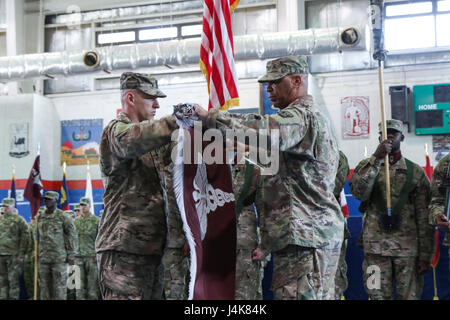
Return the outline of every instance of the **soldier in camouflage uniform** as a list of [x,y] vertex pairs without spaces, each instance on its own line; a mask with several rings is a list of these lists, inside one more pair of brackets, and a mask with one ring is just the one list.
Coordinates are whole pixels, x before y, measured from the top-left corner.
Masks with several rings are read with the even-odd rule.
[[[334,279],[338,263],[344,230],[344,219],[339,205],[333,195],[334,182],[337,172],[339,155],[336,142],[331,132],[328,121],[319,109],[315,107],[312,96],[307,94],[308,68],[306,56],[289,56],[267,62],[267,74],[257,81],[268,84],[267,91],[274,106],[283,110],[274,115],[244,114],[232,114],[215,109],[207,112],[199,106],[195,106],[196,112],[208,128],[228,129],[275,129],[279,131],[279,172],[263,176],[261,193],[263,206],[261,210],[260,221],[262,244],[261,252],[256,252],[253,258],[262,260],[267,253],[273,252],[274,266],[272,286],[275,299],[334,299]],[[277,152],[272,145],[272,152]]]
[[75,219],[74,215],[74,211],[70,210],[64,210],[63,212],[70,218],[73,220]]
[[95,250],[95,242],[98,231],[98,227],[99,219],[90,213],[91,204],[89,198],[84,197],[80,199],[81,215],[74,222],[78,238],[78,251],[75,257],[75,264],[80,268],[80,289],[76,289],[76,300],[97,300],[99,295],[97,264]]
[[67,264],[73,265],[76,251],[77,251],[77,237],[75,228],[72,219],[67,216],[62,210],[56,208],[59,194],[53,191],[47,191],[44,197],[45,211],[37,216],[37,226],[35,239],[38,241],[38,275],[41,300],[67,300]]
[[29,231],[28,226],[24,218],[18,215],[15,207],[15,199],[11,198],[5,198],[2,202],[2,213],[0,216],[0,300],[15,300],[19,299],[20,293],[19,277],[23,269],[23,264],[29,240]]
[[[423,286],[423,274],[429,271],[429,267],[434,250],[434,242],[433,229],[428,223],[428,206],[430,199],[430,183],[422,167],[404,158],[400,150],[400,143],[405,139],[402,133],[403,123],[398,120],[387,120],[386,124],[387,130],[387,140],[381,142],[381,122],[379,126],[380,136],[380,144],[371,157],[360,162],[354,171],[350,184],[351,191],[354,197],[364,202],[360,208],[365,214],[361,238],[362,245],[365,255],[363,264],[364,282],[367,292],[372,300],[386,300],[393,299],[393,283],[395,279],[397,299],[420,299]],[[389,165],[392,209],[391,218],[387,218],[384,158],[387,153],[389,157]],[[381,283],[379,287],[371,275],[371,266],[379,267],[381,274]]]
[[171,160],[171,149],[176,146],[175,142],[155,150],[150,151],[144,158],[148,159],[143,161],[149,168],[153,166],[156,170],[160,181],[164,204],[167,222],[167,239],[162,261],[160,282],[158,286],[162,286],[164,299],[169,300],[186,300],[188,292],[189,258],[189,250],[183,230],[183,226],[174,191],[173,172],[174,168],[174,164]]
[[[350,233],[347,227],[346,219],[345,221],[344,240],[342,244],[338,267],[335,278],[335,300],[340,300],[348,286],[347,273],[347,266],[345,258],[346,252],[346,242],[350,237]],[[350,172],[349,166],[347,158],[343,152],[339,150],[339,164],[335,182],[335,187],[333,193],[336,199],[340,202],[341,192],[345,185],[348,176]]]
[[81,209],[80,204],[75,204],[74,207],[75,218],[78,218],[81,214]]
[[237,225],[236,264],[235,289],[235,300],[262,300],[262,285],[263,267],[261,261],[252,260],[252,253],[255,249],[260,247],[259,231],[257,217],[254,206],[256,191],[257,193],[258,180],[260,176],[259,168],[251,163],[247,162],[244,164],[238,164],[234,165],[232,171],[233,185],[233,189],[236,201]]
[[[446,206],[447,180],[450,176],[449,167],[450,155],[446,154],[438,163],[433,172],[433,175],[431,187],[431,199],[429,209],[429,221],[430,225],[436,225],[441,230],[446,232],[450,232],[450,224],[446,216]],[[449,233],[447,233],[443,243],[446,246],[450,246],[450,242]],[[447,178],[447,174],[449,174],[449,177]]]
[[96,248],[99,274],[100,290],[104,299],[160,299],[159,290],[154,290],[155,279],[159,273],[163,251],[166,244],[167,226],[162,193],[157,171],[145,165],[141,157],[151,151],[170,143],[172,132],[178,129],[175,118],[170,116],[157,120],[148,121],[159,106],[157,98],[167,96],[158,89],[157,81],[153,78],[139,73],[125,72],[121,77],[120,82],[123,111],[116,120],[112,120],[103,130],[100,145],[100,166],[105,187],[105,192],[103,198],[105,207],[96,241]]

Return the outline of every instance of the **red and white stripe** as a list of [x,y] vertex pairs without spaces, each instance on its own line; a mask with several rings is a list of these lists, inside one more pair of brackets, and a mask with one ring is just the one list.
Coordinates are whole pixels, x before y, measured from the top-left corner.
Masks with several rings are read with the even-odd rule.
[[349,212],[347,203],[345,193],[343,188],[340,194],[340,202],[341,210],[345,218],[348,218],[349,216]]
[[206,78],[208,86],[209,98],[209,105],[208,109],[215,108],[226,110],[231,107],[239,105],[238,82],[234,57],[233,36],[231,22],[231,13],[238,4],[240,0],[205,0],[204,5],[202,42],[200,52],[200,67]]

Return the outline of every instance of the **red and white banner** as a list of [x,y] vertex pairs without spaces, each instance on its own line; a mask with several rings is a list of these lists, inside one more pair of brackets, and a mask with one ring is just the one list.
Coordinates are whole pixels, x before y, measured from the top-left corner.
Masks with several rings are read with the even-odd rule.
[[369,102],[369,97],[361,96],[352,96],[348,97],[341,98],[342,118],[342,135],[343,139],[356,139],[369,138],[370,134],[370,125]]
[[233,36],[231,22],[231,13],[237,6],[240,0],[205,0],[204,4],[203,23],[202,41],[200,51],[200,67],[205,76],[208,85],[209,99],[209,105],[208,109],[215,108],[226,110],[231,107],[239,105],[238,84],[238,80],[235,66],[234,53]]

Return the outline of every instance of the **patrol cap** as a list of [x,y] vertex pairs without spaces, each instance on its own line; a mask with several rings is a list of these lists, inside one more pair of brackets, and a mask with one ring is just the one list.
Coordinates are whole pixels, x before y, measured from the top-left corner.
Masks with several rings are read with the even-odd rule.
[[80,205],[81,204],[75,204],[74,207],[74,211],[81,210]]
[[44,198],[50,199],[57,200],[59,199],[59,195],[58,192],[52,191],[47,191],[45,194]]
[[15,203],[15,199],[13,198],[4,198],[2,201],[2,206],[6,206],[5,207],[9,206],[13,206]]
[[90,199],[86,197],[82,197],[80,200],[80,206],[83,205],[90,205]]
[[157,80],[153,77],[147,74],[136,73],[130,72],[126,72],[121,75],[120,82],[120,86],[121,90],[128,89],[136,89],[142,92],[155,97],[165,98],[167,96],[162,91],[158,89],[158,85]]
[[[403,133],[403,122],[399,120],[393,119],[389,120],[386,120],[386,130],[389,129],[393,129]],[[381,134],[382,129],[381,126],[381,121],[378,125],[378,130]]]
[[65,214],[73,215],[74,213],[74,211],[70,210],[66,210],[62,212],[66,213]]
[[257,80],[261,83],[271,81],[275,81],[280,79],[288,75],[293,74],[308,74],[308,65],[306,56],[302,55],[297,56],[288,56],[269,61],[266,66],[266,74]]

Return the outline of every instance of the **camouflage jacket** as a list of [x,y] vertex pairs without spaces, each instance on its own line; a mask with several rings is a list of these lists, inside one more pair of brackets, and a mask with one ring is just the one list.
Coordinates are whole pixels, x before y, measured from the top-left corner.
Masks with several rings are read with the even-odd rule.
[[[335,198],[339,200],[340,196],[340,194],[345,185],[348,176],[350,172],[347,156],[346,158],[345,154],[341,151],[339,151],[339,162],[338,169],[335,182],[335,187],[333,193],[335,197]],[[347,221],[345,221],[344,238],[345,239],[349,239],[351,236],[347,226]]]
[[344,227],[344,219],[338,203],[333,195],[334,183],[338,166],[338,151],[336,142],[331,133],[328,122],[322,113],[315,107],[311,96],[308,95],[297,99],[277,114],[262,116],[258,114],[232,114],[217,110],[211,110],[205,122],[208,128],[218,128],[223,130],[227,128],[240,129],[279,129],[279,169],[277,173],[270,175],[262,175],[262,205],[260,217],[260,223],[262,242],[262,249],[265,253],[280,250],[290,244],[315,248],[340,246],[343,237]]
[[259,174],[259,169],[257,166],[253,166],[253,171],[252,178],[249,183],[245,194],[242,193],[245,192],[244,187],[247,162],[246,164],[237,164],[232,167],[233,190],[236,201],[242,200],[242,208],[241,212],[237,212],[237,249],[253,250],[260,246],[259,232],[257,217],[254,206],[255,197],[257,190]]
[[167,229],[166,246],[169,248],[182,248],[186,241],[185,235],[183,229],[183,224],[176,200],[174,189],[173,174],[174,164],[171,159],[172,148],[176,147],[176,143],[172,143],[151,151],[141,158],[144,164],[150,168],[155,168],[158,175],[161,188],[162,198],[162,205],[164,208],[166,215]]
[[48,214],[46,208],[45,212],[37,216],[38,221],[38,225],[35,231],[35,238],[38,242],[38,256],[39,262],[48,263],[58,263],[65,262],[70,259],[73,260],[77,251],[77,236],[73,220],[70,218],[59,209],[55,209],[54,213]]
[[[449,155],[447,155],[441,159],[435,168],[433,172],[433,177],[431,187],[431,199],[429,209],[429,224],[434,226],[436,223],[436,216],[439,214],[445,214],[446,187],[444,186],[446,178],[448,165]],[[444,242],[446,246],[450,246],[450,239],[447,232]]]
[[[399,231],[385,231],[380,227],[379,220],[381,213],[374,202],[372,192],[377,176],[382,199],[386,199],[384,160],[378,160],[373,156],[360,162],[355,169],[350,182],[351,191],[354,197],[362,201],[367,201],[367,206],[361,234],[364,252],[386,256],[396,256],[400,257],[413,256],[418,256],[420,260],[431,261],[434,250],[434,242],[433,229],[428,223],[428,206],[430,199],[430,183],[423,169],[418,165],[414,163],[413,176],[409,189],[408,200],[400,213],[400,220]],[[407,169],[405,160],[403,157],[390,167],[391,204],[393,209],[398,200],[407,177]]]
[[103,199],[105,205],[96,242],[96,251],[113,250],[142,255],[162,254],[166,239],[166,221],[160,182],[155,168],[145,165],[142,157],[151,151],[170,143],[172,132],[178,128],[175,118],[171,116],[156,120],[134,123],[122,112],[119,119],[113,120],[103,129],[100,145],[100,166],[105,189]]
[[0,215],[0,255],[10,255],[17,256],[23,258],[25,255],[28,247],[29,237],[29,229],[27,224],[24,218],[15,213],[4,213]]
[[76,255],[78,257],[95,257],[95,242],[98,230],[99,219],[94,215],[87,216],[89,217],[80,216],[75,219],[74,224],[77,232],[78,240],[78,251]]

